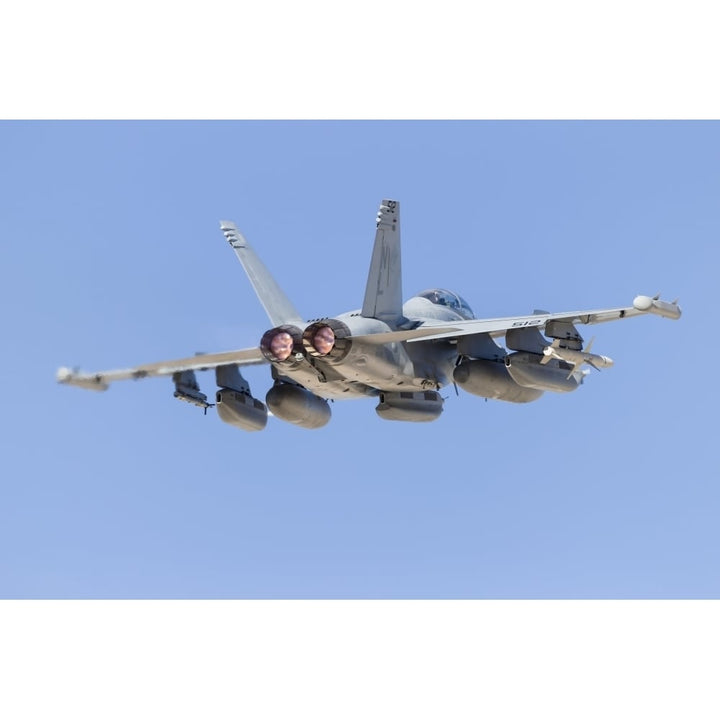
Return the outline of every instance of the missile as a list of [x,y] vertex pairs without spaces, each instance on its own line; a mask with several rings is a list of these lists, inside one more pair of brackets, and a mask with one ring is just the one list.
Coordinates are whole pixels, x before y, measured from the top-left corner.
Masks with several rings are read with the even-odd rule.
[[568,374],[567,369],[549,365],[543,366],[542,361],[546,358],[539,358],[538,354],[520,351],[507,355],[504,359],[505,365],[511,377],[516,383],[524,388],[556,392],[570,392],[575,390],[582,384],[585,373],[577,373],[575,366]]
[[[543,357],[539,363],[546,364],[553,358],[566,362],[574,366],[570,374],[574,373],[581,365],[586,363],[597,369],[611,367],[614,363],[612,359],[606,356],[594,354],[589,352],[573,350],[559,346],[559,340],[554,340],[552,345],[546,346],[543,350]],[[586,350],[590,350],[593,340],[587,346]]]
[[679,319],[681,315],[681,311],[677,299],[671,303],[659,300],[659,294],[653,297],[638,295],[633,302],[633,307],[639,311],[648,312],[663,317],[675,320]]

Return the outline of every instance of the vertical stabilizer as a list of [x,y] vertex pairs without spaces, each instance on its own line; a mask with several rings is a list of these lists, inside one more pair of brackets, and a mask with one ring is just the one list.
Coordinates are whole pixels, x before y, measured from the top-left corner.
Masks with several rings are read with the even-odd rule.
[[292,324],[303,326],[304,322],[298,312],[244,237],[238,230],[234,223],[227,221],[221,221],[220,225],[223,233],[240,261],[257,295],[271,322],[275,326],[286,324]]
[[402,293],[399,202],[387,199],[382,201],[377,218],[377,230],[365,295],[361,313],[364,317],[380,319],[392,327],[400,324],[403,318],[402,311]]

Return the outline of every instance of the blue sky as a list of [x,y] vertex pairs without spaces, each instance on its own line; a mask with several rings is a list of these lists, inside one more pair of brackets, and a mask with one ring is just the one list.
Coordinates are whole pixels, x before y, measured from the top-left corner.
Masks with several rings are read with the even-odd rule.
[[[720,593],[720,549],[715,364],[718,348],[714,324],[719,261],[720,124],[713,122],[6,122],[0,123],[2,234],[5,409],[0,420],[4,463],[0,492],[0,598],[717,598]],[[373,400],[335,403],[329,427],[308,432],[271,419],[264,433],[245,434],[174,399],[168,378],[118,384],[102,395],[56,385],[56,367],[73,364],[91,370],[253,345],[270,325],[219,228],[219,219],[234,219],[305,317],[333,314],[360,306],[372,247],[375,212],[383,196],[402,201],[404,295],[438,285],[461,293],[479,317],[626,305],[638,292],[679,298],[685,314],[677,323],[650,316],[582,330],[615,364],[569,396],[548,394],[529,406],[512,406],[445,389],[445,413],[428,426],[387,423],[376,417]],[[256,397],[271,386],[267,367],[245,372]],[[198,376],[205,392],[214,392],[212,373]]]

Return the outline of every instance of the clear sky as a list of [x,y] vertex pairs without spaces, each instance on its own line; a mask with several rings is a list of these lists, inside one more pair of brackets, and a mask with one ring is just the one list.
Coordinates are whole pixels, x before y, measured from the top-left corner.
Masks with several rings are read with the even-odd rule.
[[[0,598],[716,598],[720,595],[720,552],[715,310],[719,261],[720,123],[707,122],[9,122],[0,123],[3,353],[4,411],[0,417],[3,467],[0,485]],[[271,417],[265,432],[246,434],[173,398],[170,379],[119,383],[102,395],[55,384],[54,373],[61,364],[96,370],[254,345],[270,325],[217,222],[234,219],[306,318],[357,309],[362,302],[378,204],[384,196],[401,201],[405,298],[434,285],[459,291],[479,317],[622,306],[639,293],[679,297],[685,314],[679,322],[647,317],[581,329],[596,351],[614,358],[615,368],[592,374],[575,394],[546,396],[525,407],[484,400],[447,387],[443,417],[428,425],[388,423],[376,417],[373,400],[334,403],[332,423],[320,431],[301,430]],[[254,394],[262,399],[270,385],[267,366],[245,371]],[[197,376],[207,394],[215,392],[212,372]]]

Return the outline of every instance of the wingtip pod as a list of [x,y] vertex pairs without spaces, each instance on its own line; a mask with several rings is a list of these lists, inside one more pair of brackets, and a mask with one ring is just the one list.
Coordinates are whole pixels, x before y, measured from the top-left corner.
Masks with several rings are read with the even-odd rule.
[[56,374],[56,378],[59,383],[96,391],[104,391],[108,389],[109,385],[96,375],[82,375],[71,369],[66,367],[60,367]]
[[653,314],[670,319],[676,320],[681,317],[682,312],[677,299],[671,303],[659,299],[659,294],[653,297],[642,295],[638,295],[633,302],[633,307],[637,310]]

